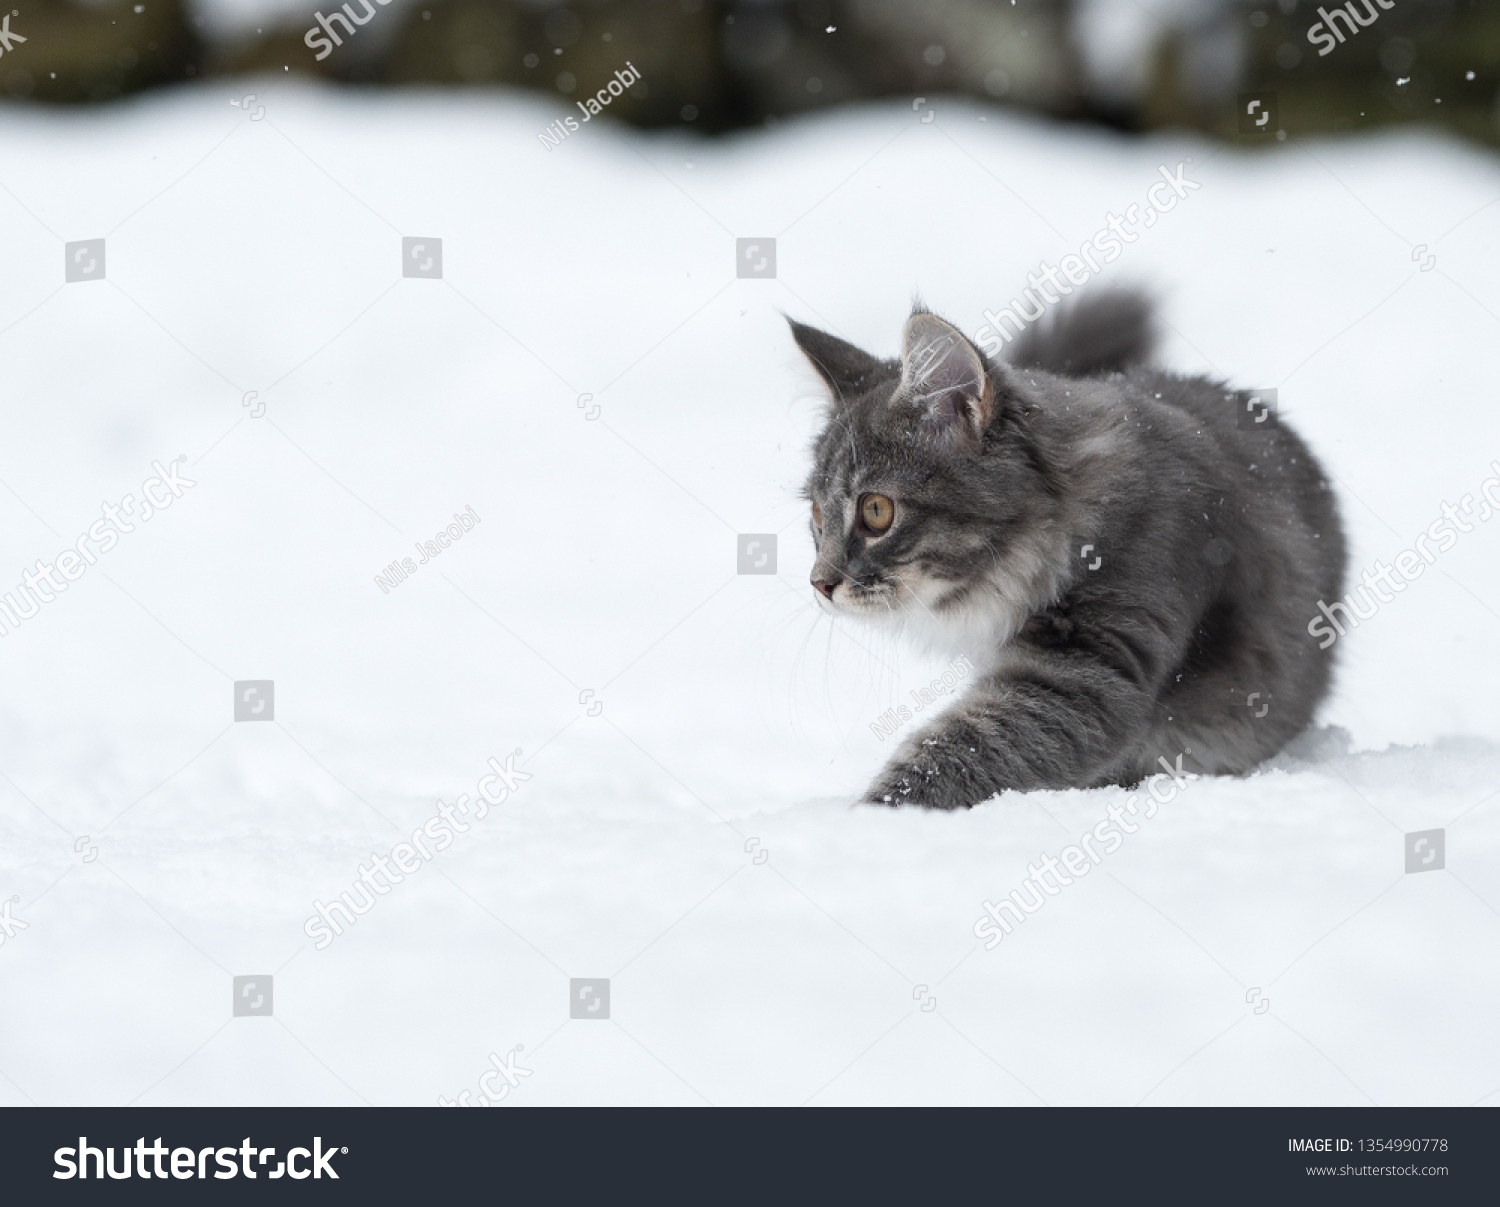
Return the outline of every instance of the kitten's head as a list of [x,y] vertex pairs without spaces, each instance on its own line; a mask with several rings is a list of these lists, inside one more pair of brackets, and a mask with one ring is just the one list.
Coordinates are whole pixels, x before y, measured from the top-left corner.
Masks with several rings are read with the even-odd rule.
[[820,603],[829,612],[928,622],[951,629],[959,616],[990,609],[996,624],[1014,626],[1011,614],[1031,599],[1042,571],[1038,527],[1053,483],[1026,432],[1026,410],[1002,365],[991,363],[954,326],[918,307],[904,326],[901,361],[878,359],[827,333],[793,322],[793,338],[827,385],[830,400],[826,426],[816,440],[813,467],[805,486],[817,554],[810,578]]

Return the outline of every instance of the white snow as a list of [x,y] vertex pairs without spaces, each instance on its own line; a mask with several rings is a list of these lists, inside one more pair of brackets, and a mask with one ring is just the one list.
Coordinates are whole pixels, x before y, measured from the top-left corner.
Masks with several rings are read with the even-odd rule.
[[[1172,366],[1269,387],[1339,480],[1356,570],[1393,554],[1491,474],[1500,439],[1494,394],[1500,169],[1489,153],[1425,132],[1240,150],[1177,135],[1133,140],[938,100],[930,124],[901,103],[824,115],[718,143],[591,122],[550,153],[535,136],[564,111],[534,97],[340,93],[269,81],[202,86],[102,111],[0,110],[0,366],[0,566],[8,589],[174,456],[196,485],[0,642],[0,899],[22,923],[0,946],[0,1104],[432,1103],[478,1089],[489,1055],[524,1046],[506,1103],[1466,1103],[1500,1101],[1500,742],[1500,519],[1469,532],[1416,584],[1340,643],[1341,679],[1316,735],[1252,778],[1192,782],[1095,874],[1063,891],[992,952],[972,934],[981,909],[1125,799],[1121,791],[1012,794],[957,816],[849,808],[889,752],[869,724],[944,668],[882,635],[820,618],[805,580],[811,547],[797,490],[820,406],[779,310],[892,354],[913,291],[970,331],[1045,257],[1054,262],[1181,161],[1202,184],[1104,273],[1159,290]],[[322,952],[302,932],[310,910],[519,747],[530,781]],[[482,523],[386,595],[373,577],[471,505]],[[62,285],[65,241],[107,237],[107,282]],[[275,974],[273,1018],[231,1018],[231,976]],[[735,533],[779,533],[778,575],[736,575]],[[275,680],[274,723],[232,723],[232,681]],[[736,280],[734,237],[777,238],[777,280]],[[572,977],[611,977],[611,1020],[568,1021]],[[443,280],[401,278],[401,237],[442,239]],[[1446,869],[1404,874],[1403,834],[1443,828]],[[253,89],[264,115],[228,104]]]

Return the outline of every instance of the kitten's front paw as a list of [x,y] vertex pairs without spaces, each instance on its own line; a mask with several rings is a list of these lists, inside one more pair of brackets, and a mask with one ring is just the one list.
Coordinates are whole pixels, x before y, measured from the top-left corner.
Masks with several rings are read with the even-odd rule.
[[949,761],[938,757],[936,750],[925,748],[913,758],[898,758],[888,766],[866,792],[863,803],[891,806],[913,805],[926,808],[955,809],[972,806],[987,794],[981,792],[977,797],[956,764],[945,766]]
[[907,777],[899,776],[883,776],[869,787],[861,800],[862,804],[897,806],[918,803],[911,799],[912,787]]

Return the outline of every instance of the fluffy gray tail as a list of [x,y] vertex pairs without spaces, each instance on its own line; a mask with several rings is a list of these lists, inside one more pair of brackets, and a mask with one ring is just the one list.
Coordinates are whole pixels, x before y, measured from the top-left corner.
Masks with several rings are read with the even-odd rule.
[[1079,377],[1119,371],[1149,359],[1156,343],[1153,305],[1142,293],[1124,289],[1111,289],[1077,301],[1048,314],[1020,334],[1009,346],[1007,360],[1019,367],[1034,367],[1060,374]]

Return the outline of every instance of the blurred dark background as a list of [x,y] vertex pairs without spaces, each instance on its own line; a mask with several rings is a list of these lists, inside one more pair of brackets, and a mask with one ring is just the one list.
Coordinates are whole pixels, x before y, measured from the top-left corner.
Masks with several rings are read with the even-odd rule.
[[818,0],[389,0],[351,0],[346,7],[363,21],[321,60],[303,37],[337,9],[332,0],[103,0],[25,0],[10,11],[8,48],[0,40],[0,98],[13,104],[100,104],[193,78],[258,74],[317,76],[356,86],[518,87],[577,101],[604,85],[630,61],[643,77],[609,113],[645,128],[687,124],[711,133],[763,125],[798,112],[876,98],[960,94],[1070,119],[1140,131],[1170,125],[1233,137],[1240,91],[1275,90],[1281,126],[1290,133],[1347,131],[1410,122],[1435,123],[1492,144],[1500,141],[1500,6],[1495,0],[1395,0],[1388,11],[1371,0],[1351,0],[1357,13],[1378,18],[1322,57],[1307,36],[1321,5],[1303,0]]

